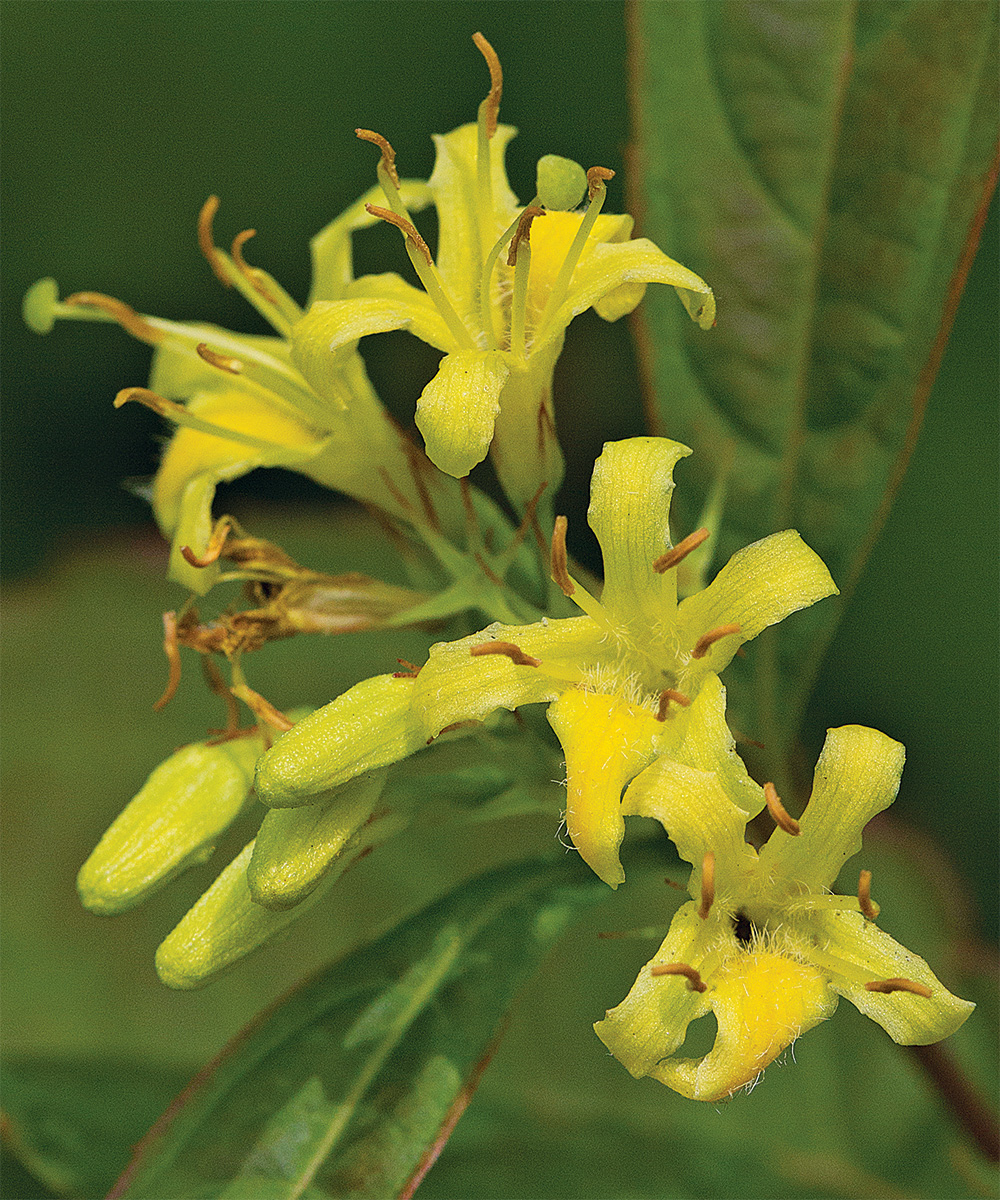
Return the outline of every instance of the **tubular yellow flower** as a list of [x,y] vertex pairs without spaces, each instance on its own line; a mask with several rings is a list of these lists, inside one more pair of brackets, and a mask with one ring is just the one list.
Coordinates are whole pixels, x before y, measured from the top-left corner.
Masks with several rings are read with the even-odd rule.
[[[831,730],[816,768],[813,792],[800,823],[787,816],[776,797],[751,784],[776,815],[779,825],[759,854],[745,840],[744,790],[734,797],[724,777],[661,759],[635,780],[624,796],[623,813],[659,819],[683,858],[692,864],[689,901],[676,912],[667,937],[624,1000],[594,1027],[600,1038],[636,1078],[649,1074],[688,1098],[717,1101],[748,1084],[796,1038],[832,1014],[841,995],[877,1022],[900,1044],[928,1044],[952,1034],[975,1006],[948,993],[926,964],[873,924],[878,910],[869,897],[870,873],[863,871],[858,896],[833,895],[828,890],[844,863],[861,849],[861,833],[867,821],[895,799],[903,763],[903,746],[878,732],[858,725]],[[690,1023],[712,1011],[719,1027],[713,1049],[699,1059],[677,1057]]]
[[292,807],[313,802],[315,796],[366,769],[371,745],[371,766],[382,766],[412,753],[449,726],[529,703],[549,703],[548,718],[566,754],[568,788],[566,817],[569,836],[587,863],[614,888],[625,878],[617,855],[624,831],[621,789],[659,756],[701,771],[720,772],[751,816],[764,805],[735,751],[724,717],[724,691],[718,676],[741,645],[783,617],[837,591],[824,564],[792,530],[778,533],[736,553],[708,587],[678,603],[675,566],[698,539],[688,539],[672,552],[668,524],[674,465],[690,451],[675,441],[648,437],[607,444],[594,470],[589,520],[601,544],[607,578],[600,602],[570,578],[565,566],[564,522],[557,522],[552,575],[584,615],[520,625],[494,624],[468,638],[436,645],[415,678],[367,680],[300,723],[259,762],[257,795],[273,807]]
[[[497,122],[501,68],[490,44],[478,33],[474,40],[489,64],[492,86],[476,121],[434,138],[438,156],[427,187],[438,213],[439,242],[435,260],[411,222],[405,194],[396,182],[393,151],[384,138],[366,129],[356,133],[382,148],[378,174],[388,208],[370,205],[367,211],[398,226],[422,288],[412,287],[395,273],[363,277],[348,285],[340,299],[325,298],[313,305],[294,331],[295,340],[308,343],[319,353],[336,353],[365,334],[404,328],[445,353],[438,371],[419,398],[416,419],[432,461],[451,476],[463,477],[491,450],[500,479],[513,504],[523,511],[543,482],[551,498],[562,476],[562,460],[554,432],[551,378],[571,319],[592,306],[606,320],[616,320],[637,306],[649,282],[672,284],[694,320],[707,329],[714,323],[715,299],[704,281],[644,239],[630,239],[632,217],[601,214],[611,172],[597,166],[585,174],[575,163],[549,155],[540,160],[536,197],[522,209],[510,188],[504,166],[505,149],[517,131]],[[578,205],[586,186],[590,194],[585,211],[565,211]]]

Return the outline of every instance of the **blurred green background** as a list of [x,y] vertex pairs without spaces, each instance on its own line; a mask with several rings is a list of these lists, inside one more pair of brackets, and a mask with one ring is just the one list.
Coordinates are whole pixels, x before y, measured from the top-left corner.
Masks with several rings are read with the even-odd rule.
[[[102,290],[145,312],[259,330],[255,313],[217,283],[196,248],[195,218],[208,193],[220,194],[219,242],[248,226],[259,230],[247,253],[299,298],[308,290],[308,238],[374,181],[374,152],[353,136],[358,124],[384,132],[396,148],[401,174],[426,177],[434,160],[429,135],[472,119],[488,78],[469,35],[480,28],[496,46],[506,71],[502,119],[521,129],[507,158],[512,186],[524,200],[532,193],[536,158],[552,151],[616,169],[608,209],[625,206],[627,137],[625,6],[609,0],[201,2],[6,0],[2,7],[5,135],[3,273],[3,566],[7,575],[4,712],[8,1043],[19,1052],[111,1053],[133,1060],[191,1068],[301,973],[389,919],[378,901],[389,890],[410,910],[455,880],[505,856],[489,839],[423,837],[404,859],[387,852],[350,875],[334,932],[320,907],[283,943],[200,995],[170,995],[153,980],[152,949],[213,872],[204,868],[137,914],[105,923],[77,909],[72,879],[87,850],[158,759],[217,719],[190,675],[177,703],[159,717],[148,710],[163,681],[158,613],[181,598],[162,581],[163,552],[143,502],[121,485],[154,470],[161,423],[135,405],[115,414],[110,401],[121,387],[145,382],[149,351],[112,326],[63,323],[42,340],[19,323],[20,296],[33,280],[51,273],[64,291]],[[908,764],[895,814],[937,845],[958,871],[936,877],[958,905],[968,887],[980,932],[996,934],[997,734],[997,214],[994,206],[910,471],[828,660],[809,715],[807,739],[815,751],[826,725],[873,724],[908,744]],[[590,313],[573,324],[557,377],[559,425],[570,466],[564,502],[582,556],[594,553],[582,529],[590,467],[604,440],[642,431],[638,381],[626,323],[608,327]],[[232,509],[323,568],[399,571],[350,535],[356,520],[298,476],[261,472],[222,491],[217,511]],[[350,682],[401,657],[418,658],[426,639],[417,635],[271,647],[254,665],[253,683],[278,704],[325,701]],[[436,359],[424,344],[399,333],[364,345],[372,376],[388,404],[406,421]],[[381,228],[356,239],[357,271],[403,268],[397,235]],[[550,845],[551,827],[525,823],[525,847]],[[592,1017],[619,997],[602,989]]]

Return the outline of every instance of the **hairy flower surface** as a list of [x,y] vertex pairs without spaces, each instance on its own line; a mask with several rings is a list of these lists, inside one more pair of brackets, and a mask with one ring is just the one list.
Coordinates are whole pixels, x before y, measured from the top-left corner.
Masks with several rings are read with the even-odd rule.
[[697,535],[672,549],[668,524],[674,465],[691,451],[668,439],[644,437],[607,444],[595,467],[588,518],[602,548],[607,579],[600,602],[568,577],[562,542],[554,540],[553,574],[584,615],[523,625],[494,624],[467,638],[434,646],[416,678],[379,677],[365,681],[298,724],[259,763],[256,786],[261,800],[275,807],[295,807],[365,771],[399,760],[456,723],[482,720],[494,709],[549,702],[548,718],[565,751],[568,787],[566,817],[569,836],[587,863],[614,888],[625,878],[618,856],[624,829],[621,789],[660,755],[695,769],[723,774],[748,808],[758,800],[724,721],[724,690],[717,676],[743,644],[785,616],[837,591],[826,567],[793,530],[775,534],[735,554],[709,586],[677,603],[676,566]]
[[[503,154],[517,130],[497,123],[501,69],[491,46],[478,34],[476,41],[490,66],[493,89],[480,107],[479,120],[434,138],[438,157],[426,188],[438,211],[438,245],[435,257],[416,230],[395,173],[394,154],[383,137],[365,129],[357,133],[384,149],[378,172],[388,208],[368,208],[400,228],[422,288],[412,286],[395,273],[363,277],[348,285],[342,297],[315,302],[295,334],[321,354],[355,343],[359,336],[404,328],[446,354],[418,401],[416,419],[432,462],[453,476],[464,477],[490,451],[507,495],[522,511],[543,482],[551,498],[562,475],[562,458],[555,438],[552,405],[552,375],[569,322],[590,307],[612,322],[634,309],[651,281],[674,285],[691,316],[705,329],[714,324],[715,304],[711,289],[699,276],[668,257],[648,239],[630,239],[632,217],[600,214],[611,172],[597,167],[586,173],[570,161],[547,155],[540,161],[536,196],[528,206],[520,206],[506,178]],[[590,198],[585,211],[558,211],[575,208],[587,186]]]
[[[788,816],[770,785],[760,790],[757,809],[767,804],[779,825],[759,853],[745,841],[745,788],[734,799],[725,779],[663,758],[632,783],[623,800],[623,812],[659,819],[683,858],[693,865],[688,889],[693,897],[675,914],[667,937],[624,1001],[594,1026],[600,1038],[636,1078],[648,1074],[689,1098],[716,1101],[753,1082],[762,1070],[801,1034],[833,1014],[841,995],[878,1023],[900,1044],[929,1044],[953,1033],[975,1007],[949,993],[922,960],[874,925],[878,910],[869,897],[871,873],[863,871],[857,897],[834,895],[828,890],[845,862],[860,850],[864,824],[894,800],[905,756],[901,744],[865,726],[831,729],[816,769],[811,797],[800,822]],[[712,1050],[700,1058],[679,1057],[690,1022],[712,1012],[719,1027]]]

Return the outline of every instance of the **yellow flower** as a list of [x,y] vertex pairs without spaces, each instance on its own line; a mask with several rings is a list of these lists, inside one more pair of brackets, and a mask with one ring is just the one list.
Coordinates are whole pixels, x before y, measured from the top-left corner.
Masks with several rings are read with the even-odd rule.
[[567,576],[558,535],[554,542],[554,577],[583,611],[582,616],[517,625],[494,624],[467,638],[434,646],[415,679],[384,676],[361,683],[296,726],[260,761],[256,785],[260,799],[275,807],[297,807],[358,774],[410,755],[443,730],[459,722],[483,720],[494,709],[549,702],[548,718],[565,751],[568,778],[566,817],[569,836],[587,863],[614,888],[625,878],[617,853],[625,830],[620,802],[623,787],[658,757],[726,777],[733,794],[757,798],[724,721],[724,690],[717,676],[742,644],[787,615],[837,591],[825,566],[793,530],[775,534],[735,554],[708,587],[678,603],[675,566],[701,535],[694,535],[671,550],[668,520],[674,465],[691,451],[668,439],[645,437],[607,444],[594,470],[589,520],[603,551],[606,580],[600,603]]
[[[734,798],[725,778],[663,759],[656,763],[625,792],[623,812],[659,819],[684,859],[693,864],[689,900],[675,915],[666,939],[623,1001],[594,1027],[599,1037],[635,1077],[651,1075],[688,1098],[715,1101],[754,1081],[762,1070],[801,1034],[832,1014],[841,995],[877,1022],[900,1044],[929,1044],[953,1033],[975,1006],[948,993],[926,964],[873,924],[879,910],[870,899],[870,872],[862,872],[857,897],[831,894],[828,890],[845,862],[861,849],[861,832],[870,818],[894,801],[905,756],[901,744],[870,728],[850,726],[830,730],[816,769],[812,794],[800,822],[788,816],[771,786],[751,785],[759,797],[747,813],[745,786]],[[713,1049],[701,1058],[677,1057],[690,1022],[713,1012],[719,1026]],[[759,853],[744,841],[745,822],[767,804],[779,826]]]
[[[714,323],[715,305],[711,289],[696,274],[666,256],[648,239],[630,239],[632,217],[600,215],[611,172],[598,167],[585,174],[576,164],[548,155],[539,163],[538,192],[529,205],[520,207],[505,176],[504,153],[516,130],[497,123],[501,84],[500,66],[490,44],[478,33],[475,39],[490,67],[493,87],[480,108],[478,121],[434,137],[438,157],[427,187],[437,209],[439,234],[436,259],[416,230],[396,175],[392,148],[383,137],[365,129],[356,132],[383,148],[378,174],[388,208],[369,206],[369,211],[399,226],[422,290],[393,273],[362,277],[346,287],[342,298],[316,302],[296,330],[296,339],[313,344],[318,353],[335,352],[366,334],[404,328],[445,353],[438,370],[418,400],[416,420],[432,462],[452,476],[463,477],[490,451],[507,496],[522,512],[543,482],[551,498],[562,476],[562,460],[553,427],[552,374],[570,321],[591,306],[606,320],[616,320],[638,305],[649,282],[673,284],[690,314],[705,329]],[[579,202],[586,186],[590,200],[584,212],[565,211]]]

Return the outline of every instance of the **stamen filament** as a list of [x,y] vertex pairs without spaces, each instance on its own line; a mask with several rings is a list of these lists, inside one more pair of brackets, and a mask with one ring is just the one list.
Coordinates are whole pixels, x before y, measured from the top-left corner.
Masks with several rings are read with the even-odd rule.
[[[518,229],[521,219],[520,214],[507,228],[489,251],[485,258],[480,283],[480,302],[482,325],[487,337],[490,349],[498,348],[497,333],[494,325],[491,287],[493,271],[499,257]],[[527,207],[539,207],[537,194]]]
[[475,342],[445,293],[427,244],[410,221],[396,213],[371,204],[366,204],[365,208],[369,213],[394,225],[401,230],[409,258],[425,290],[457,341],[459,349],[472,350],[478,349]]
[[879,907],[871,899],[871,891],[872,871],[863,869],[860,873],[857,897],[861,912],[868,921],[874,922],[879,914]]
[[697,915],[703,920],[707,919],[714,902],[715,894],[715,856],[713,851],[707,851],[703,859],[701,873],[701,885],[700,900]]
[[652,565],[654,572],[661,574],[675,567],[685,558],[702,544],[710,536],[709,529],[701,528],[688,536],[670,550],[655,560]]
[[131,387],[120,390],[113,403],[116,409],[131,401],[141,403],[159,415],[182,425],[216,437],[246,445],[256,449],[266,451],[275,449],[275,444],[242,432],[207,421],[193,414],[184,406],[169,400],[148,389],[137,387]]
[[526,357],[525,328],[528,283],[530,271],[530,225],[536,217],[545,215],[543,208],[529,206],[522,213],[515,233],[511,241],[507,261],[508,266],[514,266],[514,279],[511,312],[511,351],[522,357]]
[[650,968],[650,975],[655,976],[678,975],[686,977],[689,990],[701,993],[707,991],[707,986],[702,979],[700,973],[693,967],[685,963],[679,963],[660,964]]
[[581,255],[606,198],[605,181],[613,177],[615,172],[599,167],[593,167],[587,171],[590,199],[590,203],[553,286],[541,317],[536,326],[535,341],[541,340],[544,330],[564,300]]
[[492,167],[490,143],[496,132],[498,121],[498,114],[502,93],[502,69],[496,52],[486,38],[478,30],[473,36],[473,41],[485,59],[490,73],[491,86],[488,95],[480,104],[477,116],[477,192],[480,257],[486,256],[494,221],[492,191]]
[[729,624],[703,634],[696,643],[691,653],[691,657],[695,659],[703,658],[714,643],[728,636],[739,633],[741,629],[740,624]]
[[798,836],[801,832],[800,823],[787,812],[777,794],[775,787],[771,781],[764,784],[765,801],[769,812],[778,827],[791,836]]
[[864,985],[867,991],[889,994],[899,991],[905,991],[926,998],[931,998],[932,992],[930,988],[925,985],[915,982],[904,977],[895,977],[884,980],[867,981]]

